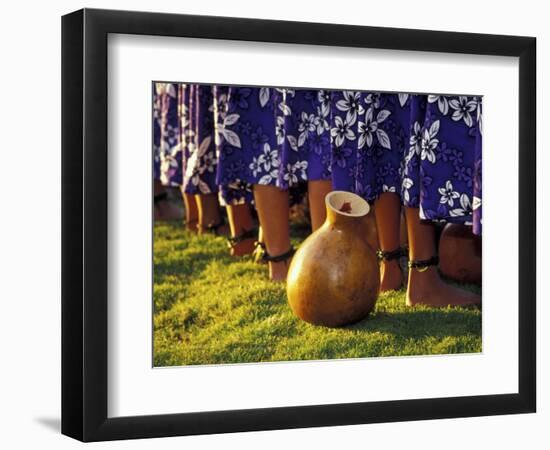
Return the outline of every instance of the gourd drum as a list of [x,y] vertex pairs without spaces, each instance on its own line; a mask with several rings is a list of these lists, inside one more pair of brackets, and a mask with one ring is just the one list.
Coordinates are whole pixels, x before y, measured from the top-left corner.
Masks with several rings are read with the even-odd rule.
[[290,306],[295,315],[309,323],[331,327],[336,327],[353,323],[365,318],[373,309],[379,293],[380,277],[378,262],[374,251],[367,241],[368,230],[367,217],[370,209],[368,203],[358,195],[342,191],[333,191],[327,195],[325,200],[327,215],[325,223],[302,243],[292,260],[287,277],[287,295]]

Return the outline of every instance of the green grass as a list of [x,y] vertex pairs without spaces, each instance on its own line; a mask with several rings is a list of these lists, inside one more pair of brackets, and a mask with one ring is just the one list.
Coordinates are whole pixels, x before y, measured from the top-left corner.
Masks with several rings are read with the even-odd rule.
[[[287,304],[284,284],[269,282],[266,267],[255,263],[250,258],[236,259],[229,256],[224,238],[209,236],[197,236],[183,230],[182,224],[160,223],[154,227],[154,366],[162,366],[304,360],[481,352],[481,314],[480,310],[455,308],[441,309],[419,307],[412,309],[405,306],[405,291],[381,294],[374,311],[368,318],[352,326],[336,329],[310,325],[294,317]],[[304,237],[303,229],[293,228],[295,245]]]

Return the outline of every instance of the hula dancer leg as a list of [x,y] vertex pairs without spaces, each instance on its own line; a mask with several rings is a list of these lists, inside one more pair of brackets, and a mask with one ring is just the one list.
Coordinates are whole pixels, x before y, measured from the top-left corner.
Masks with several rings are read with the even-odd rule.
[[195,84],[187,87],[186,91],[189,98],[186,117],[182,116],[189,128],[185,166],[184,189],[185,193],[194,195],[198,210],[198,227],[199,233],[210,232],[225,235],[227,231],[220,212],[220,206],[218,200],[218,187],[216,183],[216,176],[218,161],[216,154],[214,120],[215,120],[213,107],[214,99],[212,85]]
[[198,206],[194,195],[185,193],[183,189],[181,189],[182,195],[184,201],[185,209],[185,225],[187,230],[195,233],[199,230],[197,228],[198,222]]
[[[473,220],[481,221],[480,213],[473,216],[474,203],[481,204],[481,192],[476,189],[476,173],[481,164],[480,139],[481,131],[481,98],[458,96],[414,95],[411,111],[410,147],[404,159],[403,168],[402,196],[405,204],[410,251],[408,292],[407,301],[408,305],[423,304],[434,306],[457,306],[479,304],[482,299],[478,296],[446,284],[440,278],[437,270],[438,258],[433,221],[471,225]],[[480,226],[473,229],[480,230]]]
[[242,256],[253,253],[255,249],[255,244],[258,239],[259,231],[255,223],[248,203],[233,205],[226,205],[226,209],[229,223],[231,236],[228,240],[231,256]]
[[375,215],[377,226],[380,249],[379,254],[381,274],[381,282],[380,291],[396,290],[401,288],[403,283],[403,275],[399,263],[399,259],[401,255],[400,240],[400,228],[401,204],[399,196],[393,193],[383,193],[375,202]]
[[407,305],[412,306],[420,304],[435,307],[480,305],[481,297],[472,293],[445,283],[440,277],[437,268],[438,261],[437,254],[437,249],[434,225],[421,220],[419,216],[419,210],[416,208],[406,207],[406,214],[409,242],[409,275],[407,291]]
[[269,262],[269,275],[271,280],[276,281],[285,281],[292,252],[289,233],[289,194],[287,190],[282,190],[274,186],[254,185],[254,192],[255,201],[267,254],[266,260]]
[[326,213],[325,198],[328,193],[332,191],[332,184],[330,180],[315,180],[308,182],[308,197],[312,232],[316,231],[326,220]]

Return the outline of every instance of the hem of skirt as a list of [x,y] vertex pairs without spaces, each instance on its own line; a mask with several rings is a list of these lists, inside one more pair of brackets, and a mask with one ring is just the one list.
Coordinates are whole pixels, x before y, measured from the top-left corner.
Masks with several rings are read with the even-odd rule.
[[185,194],[198,195],[218,194],[219,192],[219,190],[218,189],[212,190],[209,192],[201,192],[200,190],[196,189],[192,189],[184,188],[183,191]]
[[469,227],[474,235],[481,236],[481,226],[476,226],[473,221],[471,217],[466,216],[458,217],[446,216],[448,217],[436,218],[421,218],[421,222],[427,222],[445,225],[448,224],[454,224],[463,225]]

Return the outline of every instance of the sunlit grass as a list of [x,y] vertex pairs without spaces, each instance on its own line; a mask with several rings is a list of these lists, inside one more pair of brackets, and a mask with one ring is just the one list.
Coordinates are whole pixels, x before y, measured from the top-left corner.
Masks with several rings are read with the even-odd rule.
[[[284,284],[269,282],[266,267],[255,263],[250,258],[236,259],[229,256],[224,239],[212,236],[197,236],[183,230],[182,224],[160,223],[154,227],[154,365],[161,366],[300,360],[481,352],[481,311],[474,309],[437,309],[421,307],[412,309],[405,306],[405,291],[382,294],[378,300],[375,310],[367,319],[349,327],[334,329],[310,325],[294,317],[287,304]],[[298,243],[303,233],[298,229],[294,229],[294,242]]]

